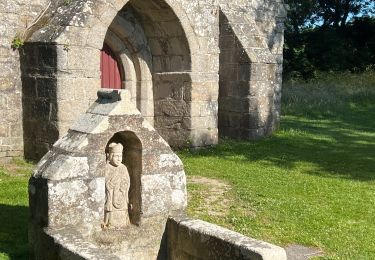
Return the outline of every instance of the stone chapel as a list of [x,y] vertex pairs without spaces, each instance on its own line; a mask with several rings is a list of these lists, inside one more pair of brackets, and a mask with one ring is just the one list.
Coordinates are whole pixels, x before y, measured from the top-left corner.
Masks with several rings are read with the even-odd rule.
[[29,0],[7,1],[1,0],[0,8],[0,158],[23,156],[29,159],[38,160],[47,152],[54,142],[60,138],[97,97],[96,92],[101,88],[127,89],[141,114],[172,147],[215,145],[220,137],[255,139],[270,135],[278,126],[280,115],[284,21],[286,17],[286,9],[282,0],[52,0]]

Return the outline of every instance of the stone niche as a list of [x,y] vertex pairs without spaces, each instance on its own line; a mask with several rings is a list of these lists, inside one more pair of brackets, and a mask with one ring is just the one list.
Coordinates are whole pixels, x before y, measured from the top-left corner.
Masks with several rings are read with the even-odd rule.
[[[169,146],[140,114],[131,101],[127,90],[120,91],[99,91],[97,101],[78,120],[70,129],[66,135],[56,142],[51,150],[43,157],[29,182],[30,217],[29,238],[33,253],[31,258],[42,259],[147,259],[166,258],[165,233],[168,216],[182,213],[187,205],[185,175],[181,161],[172,151]],[[128,170],[130,181],[128,214],[131,224],[123,228],[103,227],[104,211],[106,200],[106,167],[108,156],[108,146],[112,143],[120,143],[123,147],[122,162]]]

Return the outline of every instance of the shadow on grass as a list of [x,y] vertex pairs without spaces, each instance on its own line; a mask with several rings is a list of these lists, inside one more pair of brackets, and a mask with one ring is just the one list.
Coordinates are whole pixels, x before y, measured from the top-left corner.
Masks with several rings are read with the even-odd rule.
[[334,113],[327,115],[290,115],[283,117],[280,131],[273,136],[256,142],[244,141],[223,140],[219,146],[192,152],[193,156],[211,156],[223,158],[227,160],[259,162],[277,167],[291,169],[302,163],[310,163],[316,166],[305,172],[326,177],[349,178],[364,181],[375,180],[375,126],[374,122],[375,114],[375,105],[369,105],[360,107],[348,107],[342,114]]
[[28,234],[27,236],[28,228],[28,215],[29,211],[27,207],[23,206],[15,206],[0,204],[0,253],[7,255],[11,259],[28,259]]

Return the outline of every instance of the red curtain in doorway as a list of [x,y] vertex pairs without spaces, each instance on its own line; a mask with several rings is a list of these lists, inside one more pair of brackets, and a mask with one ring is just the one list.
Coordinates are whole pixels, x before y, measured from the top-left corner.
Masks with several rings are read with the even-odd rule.
[[101,51],[100,67],[101,71],[101,87],[104,88],[117,89],[121,89],[121,78],[120,74],[119,65],[115,56],[115,55],[108,45],[104,44],[103,48]]

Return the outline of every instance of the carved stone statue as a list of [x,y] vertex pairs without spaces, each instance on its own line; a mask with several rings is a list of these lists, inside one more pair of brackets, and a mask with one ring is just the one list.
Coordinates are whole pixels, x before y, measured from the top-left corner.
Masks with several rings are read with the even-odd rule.
[[130,223],[128,210],[129,206],[129,199],[128,195],[130,186],[130,177],[126,166],[122,164],[122,156],[123,148],[122,144],[112,143],[109,146],[107,162],[105,172],[105,195],[104,218],[102,225],[102,229],[111,228],[120,229],[129,225]]

